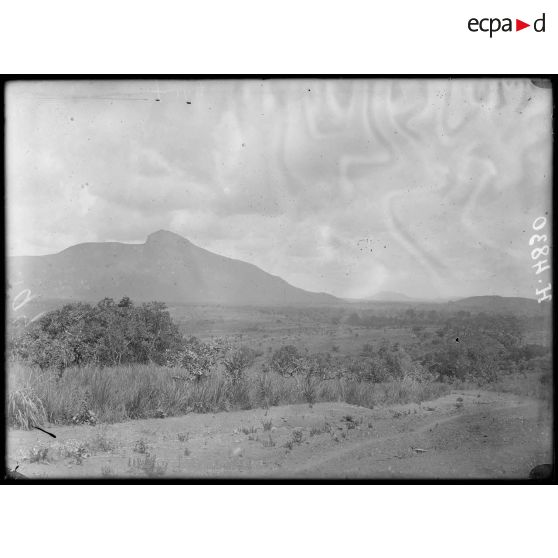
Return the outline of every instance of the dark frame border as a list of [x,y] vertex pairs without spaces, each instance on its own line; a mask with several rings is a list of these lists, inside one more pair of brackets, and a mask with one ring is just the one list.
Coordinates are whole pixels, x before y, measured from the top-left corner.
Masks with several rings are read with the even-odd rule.
[[[1,244],[1,260],[6,281],[5,265],[6,261],[6,181],[5,158],[6,141],[5,84],[14,81],[80,81],[84,80],[101,81],[158,80],[228,80],[317,79],[330,80],[353,79],[443,79],[453,80],[470,79],[513,79],[550,80],[552,95],[552,123],[553,139],[551,205],[553,218],[556,211],[556,201],[555,190],[557,185],[556,160],[556,88],[558,84],[558,74],[207,74],[51,74],[2,74],[0,78],[0,99],[4,112],[1,144],[0,171],[2,175],[3,209],[1,217],[4,240]],[[1,484],[70,485],[165,485],[183,484],[222,485],[240,484],[295,485],[349,485],[362,484],[401,485],[485,485],[557,484],[557,477],[555,468],[553,478],[546,480],[509,479],[367,479],[267,478],[187,478],[151,479],[121,478],[114,479],[96,478],[42,479],[11,480],[2,475]],[[6,375],[5,370],[0,385],[4,404],[1,411],[3,427],[0,432],[5,472],[7,467],[6,456],[6,436],[7,432],[6,411]],[[553,461],[556,466],[556,428],[557,424],[556,401],[557,387],[554,373],[553,392]],[[553,344],[552,350],[553,372],[556,354],[556,321],[555,304],[553,300],[552,316]],[[2,322],[3,332],[2,339],[4,359],[6,355],[6,297],[2,308],[4,314]],[[556,230],[552,221],[552,249],[556,244]],[[556,268],[552,266],[552,283],[556,286]]]

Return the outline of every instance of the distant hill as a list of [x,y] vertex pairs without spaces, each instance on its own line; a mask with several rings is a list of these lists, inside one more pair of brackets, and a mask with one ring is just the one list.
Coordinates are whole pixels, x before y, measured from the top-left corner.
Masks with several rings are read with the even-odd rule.
[[375,301],[402,302],[411,302],[416,300],[404,294],[395,292],[387,291],[383,291],[377,293],[373,296],[366,300]]
[[136,301],[158,300],[173,303],[214,303],[230,305],[317,305],[338,304],[340,300],[326,293],[315,293],[294,287],[279,277],[269,274],[252,264],[218,255],[195,245],[185,238],[172,232],[162,230],[148,236],[145,244],[128,244],[112,242],[78,244],[53,255],[14,257],[8,258],[8,280],[18,291],[26,288],[43,299],[56,299],[97,301],[105,297],[119,299],[126,295]]
[[505,297],[493,295],[483,296],[477,296],[451,300],[439,298],[433,299],[417,299],[394,293],[378,293],[377,298],[362,300],[347,300],[351,305],[371,309],[378,309],[384,311],[388,309],[397,310],[412,308],[423,310],[428,310],[456,312],[461,310],[475,313],[484,312],[492,314],[504,314],[528,317],[541,317],[550,318],[552,310],[551,304],[545,303],[540,304],[534,299],[515,297]]
[[551,313],[551,305],[547,303],[539,303],[534,299],[518,297],[505,297],[493,295],[489,296],[476,296],[448,302],[448,306],[452,309],[479,312],[483,311],[489,313],[510,314],[528,316],[539,316]]

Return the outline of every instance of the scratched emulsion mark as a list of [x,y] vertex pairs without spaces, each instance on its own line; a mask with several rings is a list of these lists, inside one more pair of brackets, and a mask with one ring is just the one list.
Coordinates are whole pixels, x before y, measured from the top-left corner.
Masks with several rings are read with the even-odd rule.
[[[25,307],[31,301],[39,298],[39,295],[32,294],[31,289],[25,288],[17,293],[11,300],[11,309],[14,314],[15,319],[23,321],[25,327],[39,319],[46,312],[40,312],[30,319],[24,314],[17,315],[17,313]],[[8,283],[8,291],[12,287]]]
[[[451,243],[444,240],[448,231],[462,240],[465,252],[473,247],[483,250],[482,258],[487,261],[503,255],[516,259],[521,248],[505,239],[513,237],[515,223],[505,219],[506,208],[516,215],[541,200],[533,200],[533,189],[540,193],[548,191],[550,160],[550,93],[523,79],[479,79],[472,80],[348,80],[342,84],[316,80],[302,87],[297,83],[288,85],[291,95],[284,94],[284,86],[271,88],[280,104],[284,103],[285,117],[275,131],[275,169],[284,177],[288,197],[300,196],[303,202],[319,211],[322,204],[335,203],[347,207],[347,215],[339,217],[339,225],[350,220],[350,226],[360,227],[354,238],[370,237],[390,247],[383,257],[378,250],[374,256],[379,267],[393,253],[394,243],[423,270],[442,291],[455,277],[457,258]],[[298,146],[308,144],[306,160],[301,161]],[[322,241],[335,242],[335,233],[322,236]],[[311,173],[317,169],[325,176],[319,180]],[[298,86],[300,98],[291,94]],[[478,279],[488,279],[478,271]]]
[[[399,217],[398,210],[412,192],[416,192],[424,189],[424,185],[417,184],[416,178],[423,177],[432,185],[432,178],[439,170],[438,166],[428,169],[428,161],[424,155],[425,135],[428,126],[412,125],[410,120],[413,116],[418,121],[429,122],[431,117],[424,109],[427,105],[428,98],[433,96],[432,84],[427,84],[427,88],[414,92],[415,98],[422,98],[421,109],[413,115],[411,111],[402,108],[407,97],[404,93],[407,82],[387,82],[384,100],[384,112],[387,126],[384,136],[389,137],[393,152],[397,153],[397,165],[394,170],[403,178],[397,186],[384,194],[383,201],[384,214],[391,234],[399,243],[430,275],[436,285],[447,273],[446,265],[431,248],[431,243],[423,244],[411,229],[409,220]],[[395,97],[392,92],[394,88],[402,88],[401,94]],[[389,129],[394,131],[388,136]],[[442,176],[442,188],[444,181]]]
[[[242,197],[247,212],[261,211],[286,227],[293,220],[302,235],[312,236],[316,251],[328,259],[345,258],[339,267],[364,266],[356,241],[365,236],[386,249],[369,252],[370,295],[395,261],[404,257],[416,263],[416,269],[441,291],[463,273],[487,280],[481,269],[468,269],[458,257],[447,235],[459,238],[465,254],[473,248],[482,252],[474,256],[487,263],[503,257],[516,261],[522,249],[518,243],[509,241],[517,222],[505,218],[507,208],[514,216],[542,203],[550,178],[550,92],[524,79],[426,80],[305,80],[231,83],[216,135],[242,146],[242,153],[232,150],[214,150],[214,165],[219,171],[222,210],[227,212],[229,204]],[[169,96],[194,99],[194,105],[202,104],[204,89],[212,86],[199,84],[187,93],[170,88],[152,89],[163,100]],[[234,181],[234,173],[262,186],[257,196]],[[251,111],[259,114],[263,128],[249,124]],[[257,157],[254,143],[266,146],[266,157]],[[348,242],[339,231],[352,231],[354,243]],[[338,208],[333,216],[326,210],[334,205]],[[319,223],[319,227],[307,216],[310,211]]]

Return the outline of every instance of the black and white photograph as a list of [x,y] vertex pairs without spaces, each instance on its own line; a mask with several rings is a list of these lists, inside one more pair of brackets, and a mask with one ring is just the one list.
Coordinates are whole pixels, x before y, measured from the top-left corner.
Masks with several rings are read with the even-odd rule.
[[6,475],[9,480],[132,480],[140,482],[231,479],[248,480],[507,481],[535,482],[554,478],[553,452],[552,271],[553,90],[551,80],[522,77],[222,77],[13,79],[5,82],[6,412]]

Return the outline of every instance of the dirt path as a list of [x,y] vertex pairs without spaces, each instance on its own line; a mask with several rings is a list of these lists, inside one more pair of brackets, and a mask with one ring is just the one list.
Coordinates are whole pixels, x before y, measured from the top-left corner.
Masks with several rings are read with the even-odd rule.
[[30,477],[99,477],[103,476],[222,477],[401,478],[525,478],[535,464],[551,462],[551,411],[538,401],[505,394],[477,391],[457,391],[431,402],[370,409],[339,403],[318,403],[311,409],[306,405],[296,405],[257,410],[133,421],[105,426],[53,426],[49,428],[57,435],[56,441],[37,431],[10,430],[8,434],[8,464],[12,467],[19,463],[19,471]]
[[[533,402],[510,406],[491,407],[488,412],[483,411],[436,418],[418,428],[411,428],[406,432],[385,435],[369,441],[361,441],[312,460],[293,472],[295,476],[311,472],[315,476],[337,476],[341,470],[344,477],[372,476],[377,477],[405,477],[468,478],[510,476],[521,476],[523,471],[531,468],[528,454],[544,456],[540,451],[541,441],[526,436],[524,425],[526,418],[538,419]],[[508,437],[502,437],[506,422],[508,426]],[[512,421],[521,421],[513,426]]]

